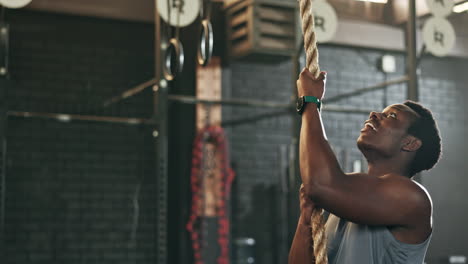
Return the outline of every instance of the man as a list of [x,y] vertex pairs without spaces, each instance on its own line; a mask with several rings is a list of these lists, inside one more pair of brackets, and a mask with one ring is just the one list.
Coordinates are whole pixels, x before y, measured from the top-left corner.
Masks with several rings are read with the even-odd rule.
[[316,79],[306,68],[300,75],[297,85],[299,99],[307,95],[310,103],[298,104],[298,112],[302,112],[302,121],[299,152],[302,183],[300,194],[300,203],[301,213],[289,257],[289,264],[300,264],[313,263],[313,245],[311,237],[310,220],[312,210],[316,205],[330,213],[326,225],[327,245],[329,263],[345,264],[388,263],[422,263],[432,234],[432,203],[429,195],[423,187],[411,179],[417,172],[430,169],[437,163],[441,151],[440,138],[437,127],[431,112],[417,103],[409,101],[387,107],[381,112],[371,112],[369,118],[364,124],[357,142],[358,147],[368,161],[368,173],[345,174],[341,169],[327,141],[318,107],[325,93],[325,72]]

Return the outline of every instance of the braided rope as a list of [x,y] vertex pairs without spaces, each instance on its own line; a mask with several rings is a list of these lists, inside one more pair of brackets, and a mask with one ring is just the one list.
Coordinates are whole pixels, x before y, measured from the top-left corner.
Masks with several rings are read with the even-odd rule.
[[[312,0],[299,0],[300,12],[302,23],[302,32],[304,36],[304,46],[306,54],[306,65],[309,71],[317,78],[320,74],[320,69],[318,63],[318,51],[316,41],[316,36],[314,26],[314,19],[311,7]],[[326,264],[328,263],[326,235],[325,234],[325,219],[322,217],[323,209],[319,208],[315,208],[311,215],[312,235],[314,248],[315,264]]]
[[311,0],[298,0],[300,7],[300,12],[302,23],[302,32],[304,36],[304,46],[306,54],[306,65],[309,71],[317,78],[320,73],[320,69],[318,63],[318,51],[316,41],[316,36],[314,26],[314,19],[313,14],[311,8]]
[[313,212],[311,217],[312,233],[312,237],[314,246],[313,247],[315,259],[315,264],[328,264],[327,245],[327,239],[325,233],[325,221],[323,217],[322,218],[323,209],[319,208],[315,208]]

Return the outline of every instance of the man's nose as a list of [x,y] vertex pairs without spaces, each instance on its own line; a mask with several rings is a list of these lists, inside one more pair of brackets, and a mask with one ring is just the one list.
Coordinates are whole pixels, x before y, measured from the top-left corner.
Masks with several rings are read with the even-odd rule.
[[381,119],[382,115],[383,114],[373,111],[370,113],[369,119]]

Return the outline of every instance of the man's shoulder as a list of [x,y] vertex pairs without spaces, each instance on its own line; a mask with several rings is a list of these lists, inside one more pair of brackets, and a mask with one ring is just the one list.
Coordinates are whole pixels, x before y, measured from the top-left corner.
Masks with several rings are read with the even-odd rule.
[[380,177],[388,186],[391,190],[396,192],[400,195],[402,195],[407,202],[412,204],[415,210],[421,210],[426,212],[432,215],[432,201],[429,193],[425,187],[419,183],[411,179],[401,175],[395,174],[388,174]]
[[[413,180],[405,176],[393,173],[388,174],[384,175],[378,177],[379,184],[382,189],[383,190],[393,195],[398,196],[403,199],[408,203],[412,204],[415,208],[413,209],[420,209],[426,211],[432,212],[432,201],[429,193],[424,186]],[[368,175],[365,173],[347,173],[348,176],[369,177],[374,177]]]
[[[426,188],[417,182],[405,176],[393,173],[388,174],[377,177],[380,184],[383,189],[402,197],[409,202],[414,202],[422,206],[428,206],[432,209],[432,201],[430,196]],[[374,177],[368,175],[365,173],[347,173],[346,175],[353,177]]]

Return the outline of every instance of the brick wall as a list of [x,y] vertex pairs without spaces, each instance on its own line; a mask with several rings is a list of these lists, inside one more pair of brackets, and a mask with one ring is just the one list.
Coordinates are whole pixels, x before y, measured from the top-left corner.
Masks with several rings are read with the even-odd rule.
[[[16,118],[10,117],[8,121],[8,154],[6,168],[6,210],[5,257],[3,263],[155,263],[156,205],[156,189],[153,165],[154,154],[151,128],[77,121],[66,123],[49,120]],[[152,112],[151,95],[148,91],[115,106],[105,109],[99,106],[105,99],[151,78],[153,74],[153,28],[150,24],[131,23],[26,11],[6,11],[6,19],[10,25],[10,79],[12,84],[8,90],[8,110],[138,117],[150,117]]]
[[[44,262],[79,263],[115,263],[138,262],[149,263],[154,257],[154,237],[155,233],[154,218],[155,211],[154,196],[154,179],[150,160],[152,152],[144,141],[151,140],[149,130],[118,125],[81,123],[59,123],[52,121],[15,119],[10,117],[8,135],[8,156],[6,200],[6,258],[9,263],[40,263]],[[133,236],[135,215],[138,215],[136,232]]]
[[[155,186],[152,160],[153,154],[150,128],[82,122],[60,123],[55,121],[9,118],[8,140],[5,263],[107,263],[154,263],[155,207]],[[7,10],[6,17],[10,25],[10,82],[8,106],[10,110],[141,117],[151,116],[151,94],[147,92],[118,105],[105,109],[99,107],[99,103],[117,93],[152,77],[153,69],[152,25],[24,11]],[[257,263],[276,263],[284,250],[278,243],[282,238],[279,231],[281,210],[279,203],[284,196],[278,185],[285,176],[285,157],[291,141],[293,119],[285,115],[227,128],[231,147],[231,156],[237,175],[233,197],[233,237],[252,237],[256,239]],[[462,175],[466,168],[466,143],[462,142],[467,130],[465,110],[467,75],[463,74],[468,65],[466,60],[451,58],[439,59],[427,56],[422,61],[420,86],[421,101],[429,106],[438,118],[445,144],[445,158],[438,167],[422,178],[434,198],[436,227],[428,258],[438,259],[448,254],[468,254],[463,237],[468,237],[462,223],[468,220],[463,208],[467,208],[460,188],[468,183]],[[168,223],[179,233],[169,243],[173,248],[170,258],[185,263],[190,259],[188,237],[183,229],[188,213],[189,188],[188,181],[191,142],[193,138],[193,106],[173,105],[170,145],[175,150],[169,153],[172,171],[170,179],[170,202],[179,205],[170,207],[170,216],[178,216]],[[321,67],[329,72],[327,97],[400,76],[404,71],[404,56],[395,52],[399,68],[397,74],[385,75],[376,70],[375,64],[383,51],[330,46],[320,48]],[[293,90],[292,62],[267,65],[235,61],[223,71],[223,97],[260,99],[287,103]],[[323,117],[331,144],[337,152],[344,168],[350,172],[354,160],[363,159],[355,147],[355,139],[367,114],[324,113]],[[339,105],[378,109],[387,104],[403,101],[405,95],[405,85],[394,85],[387,89],[340,101]],[[266,112],[272,109],[223,107],[223,119],[228,120]],[[183,76],[173,93],[193,94],[194,75]],[[132,232],[136,207],[133,201],[140,182],[138,230],[133,237]],[[187,48],[187,61],[194,61],[194,52]],[[183,70],[194,72],[193,65]],[[181,35],[188,40],[187,34]]]
[[[284,115],[251,123],[239,125],[227,129],[231,152],[231,158],[236,174],[233,191],[234,206],[232,217],[233,238],[246,237],[253,237],[256,241],[255,251],[258,263],[274,263],[278,256],[279,233],[271,230],[278,230],[282,227],[277,223],[279,208],[276,198],[281,194],[277,184],[284,175],[281,170],[281,148],[287,148],[291,142],[292,120]],[[291,82],[292,63],[286,62],[275,65],[271,65],[248,63],[233,63],[229,68],[224,70],[223,96],[235,98],[242,98],[273,101],[287,104],[292,93]],[[223,121],[233,120],[277,110],[246,107],[235,107],[223,106]]]
[[[422,58],[419,84],[420,88],[420,101],[431,109],[438,120],[444,144],[444,158],[435,170],[423,174],[422,181],[431,192],[435,208],[434,217],[435,226],[433,239],[426,259],[434,262],[450,254],[468,254],[466,239],[468,235],[463,227],[468,218],[466,211],[468,205],[462,196],[464,187],[468,183],[464,173],[466,169],[466,143],[462,143],[467,130],[464,101],[467,97],[466,86],[468,79],[464,72],[468,65],[468,60],[457,58],[437,58],[427,55]],[[232,160],[235,165],[237,174],[236,191],[233,195],[235,207],[233,213],[233,237],[252,237],[256,239],[256,255],[258,263],[281,263],[277,256],[279,250],[283,250],[276,244],[280,227],[277,224],[280,205],[277,200],[281,172],[279,168],[281,157],[279,149],[290,144],[292,119],[286,115],[247,124],[239,125],[228,129]],[[367,49],[322,45],[320,49],[320,63],[322,70],[328,71],[327,97],[350,91],[403,76],[405,67],[405,59],[403,54],[389,52],[397,58],[397,72],[392,74],[383,74],[376,67],[378,59],[388,52]],[[260,99],[287,103],[292,92],[293,84],[291,80],[292,62],[285,62],[275,65],[267,65],[244,62],[233,62],[223,73],[226,90],[222,92],[225,97]],[[329,140],[345,170],[352,171],[354,160],[364,160],[355,143],[363,123],[369,114],[339,113],[324,112],[322,116]],[[386,105],[402,102],[406,96],[406,84],[391,85],[387,89],[370,92],[356,97],[344,99],[335,104],[342,106],[373,110],[381,110]],[[224,120],[273,110],[271,109],[233,108],[224,107],[223,112]],[[457,236],[461,231],[463,236]]]
[[104,100],[153,77],[153,29],[151,25],[43,13],[20,11],[10,11],[6,14],[10,29],[10,79],[17,85],[9,91],[10,109],[34,111],[130,116],[151,116],[151,96],[141,96],[135,97],[117,106],[106,109],[99,106]]

